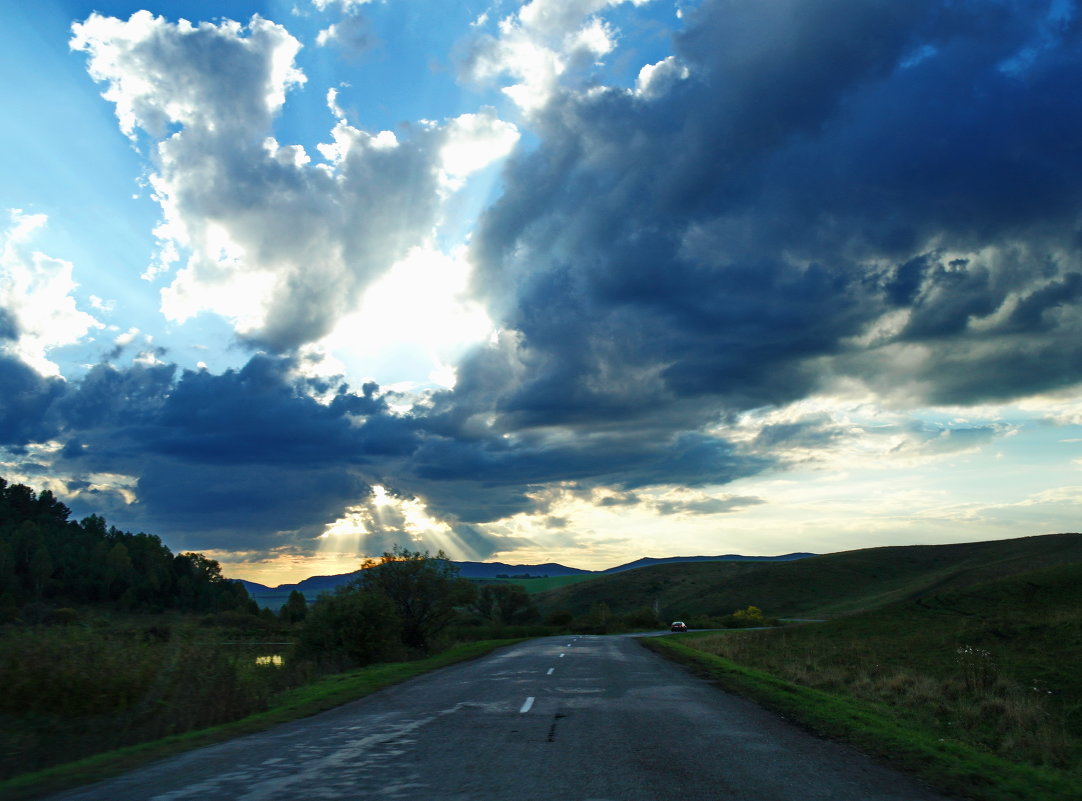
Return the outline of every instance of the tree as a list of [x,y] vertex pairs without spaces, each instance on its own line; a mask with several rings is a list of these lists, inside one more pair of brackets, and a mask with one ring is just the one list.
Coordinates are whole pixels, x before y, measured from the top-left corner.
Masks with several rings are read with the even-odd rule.
[[382,594],[367,591],[355,586],[348,585],[339,588],[333,593],[321,595],[309,610],[296,647],[297,656],[336,665],[344,661],[359,666],[392,659],[400,655],[401,643],[398,615],[391,600]]
[[391,601],[400,619],[402,641],[408,647],[427,652],[433,640],[454,618],[456,607],[470,602],[475,597],[475,589],[472,583],[459,577],[457,567],[452,564],[441,549],[434,558],[427,552],[414,551],[395,545],[391,552],[384,553],[380,561],[366,560],[360,576],[352,583],[361,590],[380,594]]
[[303,622],[307,616],[308,610],[307,600],[303,594],[297,590],[293,590],[290,595],[286,603],[281,609],[279,613],[279,619],[287,623],[296,623]]
[[106,576],[106,584],[110,598],[118,598],[126,592],[132,583],[133,573],[133,566],[127,549],[122,542],[118,542],[109,550],[106,560],[107,571]]
[[478,592],[470,608],[482,617],[494,623],[504,625],[532,623],[539,619],[539,614],[525,589],[521,585],[501,584],[486,584]]
[[46,547],[42,544],[38,544],[32,554],[29,565],[29,573],[34,598],[39,601],[42,596],[46,585],[54,570],[54,564]]

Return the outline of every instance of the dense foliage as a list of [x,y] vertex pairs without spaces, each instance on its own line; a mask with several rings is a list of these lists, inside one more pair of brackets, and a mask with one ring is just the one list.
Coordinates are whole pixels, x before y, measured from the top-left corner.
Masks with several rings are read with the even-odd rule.
[[[219,563],[195,552],[175,555],[154,535],[121,531],[94,514],[77,523],[69,520],[70,510],[47,489],[39,493],[22,484],[10,484],[0,477],[0,620],[49,614],[44,604],[55,606],[69,604],[108,604],[120,609],[154,611],[173,610],[202,613],[232,610],[257,611],[242,585],[223,578]],[[26,618],[25,622],[45,622]]]
[[367,560],[357,578],[315,602],[305,620],[297,650],[298,656],[324,661],[343,660],[356,665],[364,665],[409,653],[428,653],[436,639],[459,614],[460,608],[476,600],[476,591],[472,583],[459,577],[457,567],[441,552],[436,555],[395,546],[392,552],[385,553],[379,561]]

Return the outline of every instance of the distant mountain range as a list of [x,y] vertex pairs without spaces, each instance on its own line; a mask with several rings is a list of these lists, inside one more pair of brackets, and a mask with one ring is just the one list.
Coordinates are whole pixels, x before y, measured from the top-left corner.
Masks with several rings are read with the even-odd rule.
[[[744,561],[759,562],[779,562],[796,560],[816,555],[809,553],[791,553],[778,556],[748,556],[733,554],[713,556],[666,557],[658,558],[644,557],[631,562],[599,571],[585,570],[552,563],[526,565],[495,562],[452,561],[463,578],[490,579],[513,577],[548,577],[572,575],[606,575],[661,564],[679,562]],[[349,582],[358,574],[359,570],[344,574],[311,577],[296,583],[271,587],[242,579],[235,579],[247,589],[250,596],[261,606],[277,609],[287,600],[292,591],[298,590],[311,602],[321,593],[330,591]]]

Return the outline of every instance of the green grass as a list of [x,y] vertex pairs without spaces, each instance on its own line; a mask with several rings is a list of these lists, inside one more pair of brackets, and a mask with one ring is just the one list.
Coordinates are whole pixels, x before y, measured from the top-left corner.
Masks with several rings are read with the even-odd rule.
[[595,579],[593,574],[575,574],[570,575],[523,579],[509,579],[510,583],[524,587],[531,595]]
[[1069,798],[1082,798],[1082,781],[1062,771],[1019,764],[911,725],[868,704],[854,699],[802,686],[696,649],[692,639],[666,637],[642,639],[644,645],[679,661],[728,690],[750,697],[770,708],[796,720],[819,734],[847,741],[864,751],[891,761],[896,766],[944,790],[980,801],[1062,801]]
[[590,581],[540,593],[535,599],[543,614],[561,608],[578,615],[586,613],[594,603],[605,602],[616,615],[657,604],[662,618],[671,620],[724,615],[753,604],[772,617],[835,617],[900,601],[958,589],[1044,567],[1082,561],[1082,534],[1058,534],[996,541],[932,546],[905,546],[864,549],[777,563],[747,562],[714,562],[664,564],[598,577]]
[[1035,570],[966,587],[946,590],[823,623],[760,631],[692,635],[657,647],[693,663],[728,688],[750,696],[822,732],[849,739],[868,750],[890,757],[942,788],[990,800],[1082,797],[1082,616],[1082,562]]
[[484,655],[498,648],[522,641],[514,639],[465,643],[428,659],[371,666],[346,673],[324,677],[310,684],[284,692],[275,698],[270,709],[237,721],[108,752],[77,761],[14,777],[0,784],[0,796],[7,801],[30,799],[108,778],[168,756],[270,728],[276,725],[312,715],[357,699],[424,673]]

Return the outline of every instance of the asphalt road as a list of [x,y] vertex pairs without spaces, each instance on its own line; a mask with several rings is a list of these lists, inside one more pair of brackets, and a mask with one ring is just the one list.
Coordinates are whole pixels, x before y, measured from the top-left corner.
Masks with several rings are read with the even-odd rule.
[[356,801],[375,799],[562,801],[612,800],[853,801],[941,801],[945,799],[845,746],[815,738],[745,700],[725,694],[625,637],[571,636],[529,641],[476,661],[445,668],[320,715],[172,758],[105,782],[53,797],[58,801]]

